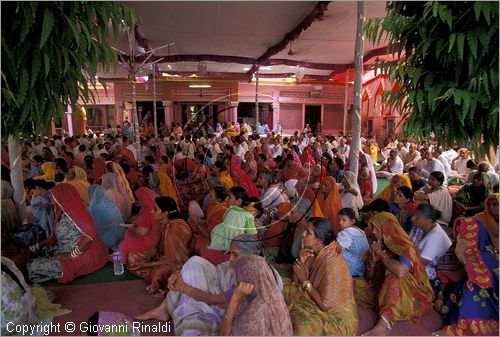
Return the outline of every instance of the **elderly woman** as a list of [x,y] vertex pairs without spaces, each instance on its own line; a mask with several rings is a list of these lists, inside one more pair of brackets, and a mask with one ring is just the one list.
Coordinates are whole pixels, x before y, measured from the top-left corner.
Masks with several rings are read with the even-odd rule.
[[59,183],[52,191],[52,197],[57,206],[56,214],[55,229],[51,237],[37,244],[29,249],[42,255],[29,262],[27,267],[30,280],[34,282],[42,282],[54,278],[61,283],[71,282],[76,277],[89,274],[104,266],[108,259],[108,253],[106,247],[97,234],[94,221],[81,200],[75,188],[69,184]]
[[436,221],[444,226],[448,226],[452,215],[452,198],[447,188],[443,186],[444,178],[444,173],[437,171],[430,173],[428,184],[419,190],[414,194],[414,199],[416,203],[428,203],[441,212],[441,217]]
[[388,334],[397,321],[416,319],[421,317],[432,308],[433,291],[426,274],[424,266],[420,258],[416,247],[392,214],[385,212],[379,212],[370,219],[367,231],[368,239],[371,244],[366,266],[365,278],[354,278],[355,292],[357,301],[372,305],[377,305],[380,318],[374,328],[368,331],[365,335],[379,336]]
[[[229,250],[230,260],[216,266],[201,257],[193,256],[183,265],[181,272],[171,276],[169,280],[169,292],[166,299],[156,308],[135,318],[142,320],[155,319],[167,321],[172,317],[175,331],[177,335],[217,335],[224,317],[225,309],[229,303],[237,283],[234,274],[231,269],[231,265],[243,257],[262,254],[262,246],[257,237],[247,234],[242,234],[233,239]],[[281,279],[277,271],[271,269],[280,289],[284,288]]]
[[360,209],[363,207],[364,203],[358,183],[354,172],[346,171],[341,181],[343,188],[340,194],[341,202],[341,206],[344,208],[350,208],[354,210],[356,215],[357,216]]
[[356,335],[358,327],[357,309],[353,293],[351,272],[342,256],[342,248],[334,239],[332,227],[328,220],[321,218],[311,218],[307,223],[302,239],[299,257],[293,266],[293,281],[290,286],[286,288],[285,296],[290,314],[295,335]]

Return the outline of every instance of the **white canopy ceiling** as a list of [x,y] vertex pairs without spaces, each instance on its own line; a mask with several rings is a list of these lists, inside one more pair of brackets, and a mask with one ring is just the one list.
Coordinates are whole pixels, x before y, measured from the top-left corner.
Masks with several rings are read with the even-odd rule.
[[[311,1],[239,1],[235,2],[215,1],[176,1],[160,2],[124,2],[136,11],[139,32],[151,49],[171,43],[175,43],[170,47],[156,51],[155,56],[179,56],[180,61],[189,56],[198,56],[198,60],[159,63],[159,69],[164,72],[173,73],[198,73],[199,61],[203,61],[209,74],[234,73],[245,74],[254,64],[255,60],[265,54],[267,50],[285,39],[286,34],[294,30],[314,9],[318,3]],[[284,74],[297,73],[298,67],[294,64],[298,62],[317,63],[321,65],[302,65],[306,75],[330,76],[334,65],[344,65],[353,63],[356,29],[357,2],[334,1],[329,3],[323,17],[315,21],[291,43],[292,53],[289,53],[290,45],[280,52],[270,57],[271,66],[262,66],[259,71],[262,74]],[[384,17],[386,1],[366,1],[366,18]],[[104,77],[126,77],[126,71],[118,67],[118,72],[114,74],[100,74]],[[382,46],[375,46],[365,40],[365,53]],[[231,58],[219,59],[226,62],[216,62],[204,56],[226,56]],[[129,52],[127,42],[123,39],[119,46],[122,51]],[[285,65],[283,60],[292,61],[292,65]],[[248,59],[234,59],[236,57]]]

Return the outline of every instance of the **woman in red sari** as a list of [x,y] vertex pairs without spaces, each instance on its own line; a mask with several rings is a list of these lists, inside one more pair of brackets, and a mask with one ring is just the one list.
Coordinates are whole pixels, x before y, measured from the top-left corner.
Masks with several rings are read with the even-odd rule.
[[139,214],[134,221],[129,221],[135,225],[128,228],[119,247],[124,265],[128,263],[128,258],[130,253],[140,251],[147,251],[159,239],[159,226],[153,219],[151,213],[154,208],[155,202],[154,203],[155,198],[160,197],[156,193],[149,189],[141,186],[135,193],[138,201],[141,206]]
[[230,170],[230,174],[233,179],[236,185],[242,187],[248,192],[249,196],[259,197],[260,195],[259,191],[254,183],[243,169],[241,169],[241,162],[240,158],[233,154],[231,157]]
[[76,277],[89,274],[103,267],[108,262],[108,250],[97,234],[94,221],[84,205],[76,189],[69,184],[61,183],[51,190],[53,199],[57,206],[55,226],[51,237],[31,247],[30,250],[44,255],[29,262],[27,267],[30,280],[37,282],[42,282],[54,278],[61,283],[71,282]]
[[106,165],[104,160],[100,157],[94,159],[93,164],[93,184],[100,184],[101,182],[102,177],[106,172]]

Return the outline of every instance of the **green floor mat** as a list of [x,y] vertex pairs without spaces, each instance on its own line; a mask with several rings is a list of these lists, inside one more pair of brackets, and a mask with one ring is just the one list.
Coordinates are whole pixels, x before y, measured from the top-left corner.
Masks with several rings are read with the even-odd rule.
[[[65,285],[77,285],[95,283],[102,283],[122,281],[135,280],[139,278],[131,274],[126,271],[120,276],[114,275],[113,263],[108,263],[102,268],[88,275],[82,276],[77,278],[70,283]],[[39,284],[44,287],[62,286],[63,285],[54,280],[50,280]]]
[[388,179],[377,178],[377,185],[378,183],[377,193],[373,195],[375,195],[375,198],[379,194],[390,184],[390,180]]

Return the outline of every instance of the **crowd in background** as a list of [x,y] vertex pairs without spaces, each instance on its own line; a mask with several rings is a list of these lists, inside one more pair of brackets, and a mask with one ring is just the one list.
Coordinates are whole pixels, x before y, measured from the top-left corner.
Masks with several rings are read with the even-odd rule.
[[[443,315],[446,324],[438,334],[459,335],[498,335],[498,163],[474,156],[469,148],[442,147],[432,140],[420,141],[390,137],[362,137],[360,153],[351,154],[351,135],[322,133],[321,123],[286,136],[278,123],[272,131],[267,124],[231,123],[162,127],[157,138],[152,123],[141,126],[140,144],[136,143],[132,126],[126,121],[122,129],[109,127],[101,133],[23,140],[21,157],[29,216],[20,220],[12,200],[8,154],[2,148],[2,260],[14,262],[30,282],[39,283],[53,279],[64,284],[102,268],[110,259],[110,254],[119,252],[128,271],[146,280],[145,294],[165,298],[160,306],[136,318],[172,320],[176,335],[357,335],[358,327],[357,305],[376,308],[380,319],[367,335],[387,335],[398,321],[417,320],[433,308]],[[2,310],[2,317],[26,317],[12,310],[28,310],[28,305]],[[2,261],[2,284],[12,283],[13,273],[4,272]],[[349,170],[353,161],[358,161],[358,173]],[[7,321],[2,318],[2,332]]]

